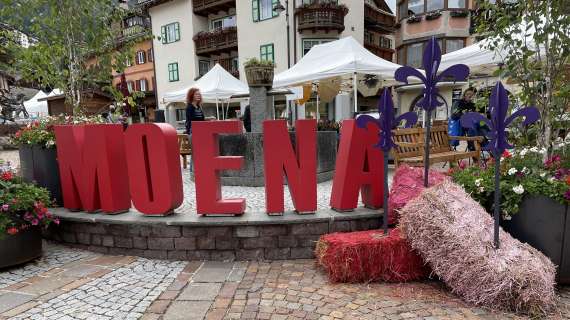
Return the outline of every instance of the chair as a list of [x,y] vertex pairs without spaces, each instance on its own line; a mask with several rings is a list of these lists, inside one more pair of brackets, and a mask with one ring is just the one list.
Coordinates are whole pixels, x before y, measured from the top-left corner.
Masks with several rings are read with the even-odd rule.
[[182,157],[183,161],[183,168],[186,169],[188,165],[188,162],[187,157],[192,155],[191,148],[191,146],[188,135],[184,134],[178,134],[177,137],[178,137],[178,141],[180,156]]

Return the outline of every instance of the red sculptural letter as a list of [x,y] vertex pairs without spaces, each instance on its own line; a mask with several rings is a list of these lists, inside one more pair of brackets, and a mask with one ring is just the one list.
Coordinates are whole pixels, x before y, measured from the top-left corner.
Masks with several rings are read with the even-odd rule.
[[296,153],[293,149],[285,120],[268,120],[263,123],[264,134],[263,138],[266,205],[266,210],[268,214],[284,212],[284,198],[283,173],[285,172],[289,188],[295,209],[299,212],[314,212],[317,208],[317,183],[316,179],[317,169],[316,120],[296,120]]
[[99,125],[56,126],[55,131],[57,146],[57,152],[64,203],[64,207],[73,210],[83,210],[91,212],[101,210],[107,213],[114,213],[126,211],[130,208],[130,201],[126,159],[124,147],[123,130],[121,125]]
[[179,150],[176,131],[170,124],[137,124],[129,126],[125,134],[128,168],[133,204],[137,210],[146,215],[165,215],[173,212],[173,210],[181,205],[183,200],[182,179],[181,175]]
[[379,130],[375,125],[369,124],[368,128],[358,128],[354,120],[344,120],[342,126],[341,139],[336,161],[336,165],[330,204],[333,209],[344,211],[352,210],[357,207],[359,191],[360,189],[363,203],[368,207],[377,208],[381,207],[383,203],[383,152],[373,146],[377,143]]
[[206,215],[210,214],[217,215],[229,215],[242,214],[245,210],[245,199],[241,198],[235,199],[222,199],[219,171],[224,170],[238,170],[242,167],[243,161],[243,157],[239,156],[220,156],[218,135],[223,133],[226,134],[238,134],[242,133],[242,122],[233,120],[231,121],[216,121],[194,122],[192,125],[192,141],[196,194],[196,205],[198,214]]

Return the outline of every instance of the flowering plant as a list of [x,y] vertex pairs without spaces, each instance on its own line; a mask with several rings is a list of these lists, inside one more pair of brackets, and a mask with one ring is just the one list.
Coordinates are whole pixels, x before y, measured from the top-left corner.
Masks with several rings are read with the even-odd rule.
[[50,213],[47,208],[51,203],[49,192],[45,189],[22,181],[21,178],[16,176],[13,169],[9,164],[0,159],[0,239],[7,235],[14,235],[21,231],[34,226],[40,226],[47,227],[51,222],[59,224],[59,220]]
[[100,116],[66,116],[63,115],[55,117],[47,117],[29,124],[17,132],[12,141],[17,145],[40,145],[49,148],[55,146],[55,137],[54,126],[57,125],[89,124],[96,123],[104,123],[104,119]]
[[[543,195],[563,204],[570,203],[570,157],[568,153],[570,149],[566,150],[562,149],[554,151],[557,152],[545,161],[543,159],[547,149],[530,148],[527,147],[510,152],[506,150],[501,158],[501,179],[500,183],[501,193],[501,207],[503,219],[508,220],[519,211],[519,206],[526,195]],[[494,186],[494,166],[485,167],[472,167],[455,169],[449,172],[454,181],[460,184],[477,201],[490,212],[493,212]]]

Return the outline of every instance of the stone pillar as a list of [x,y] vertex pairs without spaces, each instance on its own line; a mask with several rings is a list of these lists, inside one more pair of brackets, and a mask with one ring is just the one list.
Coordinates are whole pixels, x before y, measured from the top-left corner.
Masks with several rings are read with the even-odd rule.
[[250,104],[251,122],[252,132],[263,132],[263,126],[262,122],[267,119],[272,119],[272,107],[271,103],[272,99],[267,96],[268,89],[264,87],[249,87],[250,95]]

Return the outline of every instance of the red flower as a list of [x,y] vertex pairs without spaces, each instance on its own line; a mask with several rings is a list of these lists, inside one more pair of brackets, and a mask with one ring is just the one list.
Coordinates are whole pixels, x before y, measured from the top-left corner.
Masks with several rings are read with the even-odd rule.
[[504,151],[502,155],[503,158],[507,158],[507,159],[512,157],[512,155],[508,150],[504,150]]
[[19,138],[21,135],[21,131],[17,131],[15,135],[16,138]]
[[14,227],[9,228],[7,229],[7,233],[10,235],[14,235],[18,233],[18,229]]
[[566,184],[570,186],[570,176],[569,174],[566,178]]
[[13,179],[13,173],[10,171],[6,171],[1,174],[0,179],[4,181],[9,181]]

